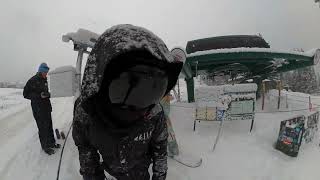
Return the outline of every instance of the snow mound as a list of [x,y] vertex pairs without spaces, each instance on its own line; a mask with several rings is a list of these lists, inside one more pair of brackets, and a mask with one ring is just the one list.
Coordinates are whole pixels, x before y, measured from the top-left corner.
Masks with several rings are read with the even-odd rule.
[[257,84],[253,83],[249,83],[251,84],[242,84],[228,85],[224,85],[223,88],[224,93],[235,93],[252,92],[256,92],[257,90]]
[[216,107],[221,106],[221,100],[219,99],[220,97],[223,93],[223,86],[201,86],[196,88],[195,91],[195,102],[196,107],[200,108],[207,107]]
[[310,56],[314,56],[315,55],[317,50],[318,50],[318,48],[314,48],[310,50],[305,52],[305,54],[306,54]]
[[[203,86],[197,87],[197,89],[195,91],[195,97],[197,101],[209,102],[212,101],[217,101],[221,95],[226,94],[232,94],[232,97],[238,98],[243,96],[247,96],[248,93],[250,93],[254,94],[254,98],[255,98],[255,94],[257,90],[257,85],[253,83],[248,83],[250,84],[237,84],[233,85],[213,86]],[[245,95],[241,95],[244,94],[245,92]]]
[[211,86],[201,86],[196,88],[195,93],[196,107],[216,107],[227,108],[228,104],[232,101],[245,100],[243,99],[250,100],[255,100],[256,98],[257,85],[253,83],[249,83],[251,84],[237,84],[233,85]]
[[23,90],[22,89],[4,88],[0,88],[0,120],[5,118],[20,111],[28,106],[28,100],[24,99],[22,93]]

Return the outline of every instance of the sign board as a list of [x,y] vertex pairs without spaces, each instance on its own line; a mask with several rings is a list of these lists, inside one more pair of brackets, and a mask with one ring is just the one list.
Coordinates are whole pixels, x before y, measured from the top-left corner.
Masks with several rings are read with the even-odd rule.
[[287,120],[281,122],[280,127],[279,135],[276,143],[276,147],[275,148],[284,153],[288,155],[293,157],[297,157],[301,144],[304,131],[305,116],[299,116],[294,118]]
[[231,101],[230,105],[227,111],[225,116],[226,118],[226,120],[251,120],[254,118],[255,112],[254,113],[255,105],[255,99],[250,99],[252,100],[245,100],[235,101]]
[[250,120],[254,121],[255,112],[255,105],[256,97],[257,85],[253,83],[249,83],[247,84],[225,85],[224,88],[224,96],[230,96],[231,100],[229,106],[229,107],[226,112],[225,115],[226,120]]
[[51,95],[51,97],[67,97],[74,96],[77,86],[76,79],[76,70],[74,67],[70,66],[65,66],[57,68],[54,70],[49,72],[49,87]]
[[309,143],[313,141],[315,135],[318,130],[319,116],[319,112],[317,112],[312,114],[307,117],[307,122],[305,124],[305,130],[304,135],[303,137],[306,143]]
[[254,117],[255,101],[253,100],[243,100],[241,101],[232,101],[230,104],[230,106],[226,113],[226,119],[229,120],[252,120]]
[[196,115],[196,120],[208,121],[212,121],[216,120],[217,113],[217,109],[214,107],[198,107],[200,108],[196,108],[196,112],[195,117]]
[[254,102],[253,100],[245,100],[243,101],[235,101],[231,102],[231,110],[230,114],[244,114],[253,113],[254,107],[253,108]]

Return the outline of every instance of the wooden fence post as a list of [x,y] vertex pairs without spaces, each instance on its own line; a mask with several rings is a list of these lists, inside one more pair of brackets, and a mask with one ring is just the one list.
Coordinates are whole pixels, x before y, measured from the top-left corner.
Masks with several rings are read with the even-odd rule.
[[312,111],[312,107],[311,96],[309,96],[309,111],[311,112]]
[[278,97],[278,109],[280,109],[281,97],[281,81],[278,81],[278,92],[279,90]]

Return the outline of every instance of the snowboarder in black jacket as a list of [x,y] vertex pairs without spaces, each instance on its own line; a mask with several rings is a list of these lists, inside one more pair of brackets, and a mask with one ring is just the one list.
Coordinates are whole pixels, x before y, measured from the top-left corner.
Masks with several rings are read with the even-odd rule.
[[148,169],[152,162],[152,180],[165,180],[167,171],[167,141],[168,133],[163,111],[159,103],[162,97],[174,87],[183,64],[174,60],[163,41],[151,32],[143,28],[130,25],[117,25],[105,31],[98,39],[88,58],[83,78],[80,99],[75,105],[73,136],[75,143],[79,150],[80,172],[85,180],[101,180],[105,179],[130,180],[150,180]]
[[35,119],[37,124],[40,142],[42,148],[46,153],[50,155],[54,153],[54,148],[58,148],[61,146],[58,144],[56,144],[53,133],[52,122],[51,111],[52,113],[52,108],[50,100],[50,94],[48,90],[47,75],[49,68],[46,63],[42,63],[39,67],[37,74],[28,80],[24,88],[23,93],[24,98],[31,100],[31,104],[33,115]]

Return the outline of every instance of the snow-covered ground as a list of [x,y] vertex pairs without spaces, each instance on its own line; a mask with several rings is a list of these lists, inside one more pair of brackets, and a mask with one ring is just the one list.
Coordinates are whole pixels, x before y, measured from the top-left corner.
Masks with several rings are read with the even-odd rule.
[[[302,111],[275,113],[267,113],[276,111],[276,97],[277,93],[272,91],[266,98],[266,108],[262,112],[260,100],[256,105],[256,116],[253,131],[249,134],[250,121],[226,121],[218,145],[213,153],[212,146],[218,131],[219,122],[202,122],[197,124],[196,131],[193,133],[194,109],[194,104],[182,103],[173,103],[171,113],[171,117],[181,151],[185,154],[192,154],[203,157],[203,164],[198,168],[187,168],[169,159],[169,165],[168,180],[210,180],[214,179],[225,180],[293,180],[320,180],[319,172],[320,158],[319,138],[318,133],[314,142],[302,145],[298,158],[292,158],[272,148],[277,138],[281,121],[299,114],[308,114],[308,110]],[[21,90],[0,89],[0,103],[7,104],[12,104],[0,109],[0,114],[5,111],[8,113],[3,119],[0,115],[0,180],[14,180],[18,179],[31,180],[55,180],[60,153],[48,156],[41,151],[36,127],[28,101],[22,98]],[[60,176],[60,180],[81,180],[78,171],[79,167],[77,150],[71,137],[68,137],[65,149]],[[51,100],[53,105],[53,124],[55,128],[59,128],[66,132],[72,120],[73,104],[73,98],[56,98]],[[309,94],[283,92],[281,111],[301,109],[308,109]],[[184,83],[180,80],[182,99],[186,100],[186,93]],[[312,103],[320,104],[320,97],[312,97]],[[288,94],[288,109],[283,99],[287,98],[286,93]],[[15,107],[25,106],[18,111]],[[201,86],[197,81],[195,86]]]
[[[0,180],[16,180],[20,179],[29,180],[45,180],[56,179],[57,170],[60,154],[58,153],[51,156],[46,155],[41,149],[38,137],[38,132],[35,121],[32,114],[30,102],[22,98],[22,90],[8,89],[0,89],[0,102],[3,108],[0,111],[0,142],[1,146],[0,151]],[[62,98],[52,99],[53,112],[52,115],[54,127],[66,132],[72,121],[73,103],[73,97],[69,98]],[[61,171],[61,175],[72,175],[72,178],[61,178],[64,179],[79,179],[78,168],[77,154],[72,138],[69,138],[67,142],[63,167]],[[69,169],[65,166],[71,164],[72,170]],[[73,161],[68,161],[70,157]],[[3,117],[2,113],[7,114]]]
[[[212,179],[235,180],[252,180],[279,180],[298,180],[305,179],[316,180],[320,178],[320,174],[317,172],[320,162],[320,149],[318,146],[318,137],[314,143],[302,145],[302,147],[298,158],[291,158],[274,149],[273,145],[276,141],[279,131],[280,121],[295,115],[288,113],[270,113],[266,114],[262,113],[257,114],[253,131],[249,134],[250,121],[226,121],[223,128],[223,131],[218,144],[214,152],[212,152],[213,143],[217,135],[219,124],[218,122],[202,122],[197,124],[196,132],[192,134],[193,122],[193,110],[185,104],[177,104],[173,108],[171,116],[179,143],[181,151],[198,154],[202,157],[204,161],[202,166],[196,169],[184,168],[183,174],[187,175],[190,179],[197,179],[208,180]],[[177,163],[174,167],[169,167],[169,171],[175,171],[176,166],[180,168]]]
[[22,94],[22,89],[3,88],[0,88],[0,119],[2,119],[9,115],[11,115],[22,110],[23,109],[25,109],[28,103],[23,97]]
[[[183,168],[184,179],[194,179],[208,180],[212,179],[235,180],[233,179],[242,180],[299,180],[303,179],[314,180],[320,179],[320,175],[317,170],[320,164],[319,133],[317,133],[314,142],[302,145],[298,158],[293,158],[289,157],[279,151],[275,150],[273,146],[277,139],[281,121],[299,115],[309,115],[309,94],[281,91],[281,97],[280,110],[277,109],[278,91],[272,90],[267,95],[265,101],[265,109],[261,111],[261,102],[259,99],[256,104],[256,114],[254,128],[250,134],[249,131],[251,121],[246,120],[242,121],[225,121],[223,131],[216,149],[212,153],[213,144],[217,135],[219,126],[219,122],[203,122],[197,123],[195,134],[192,130],[194,119],[194,105],[185,103],[176,103],[172,105],[171,117],[174,127],[180,148],[183,152],[197,154],[203,158],[203,165],[197,169]],[[311,96],[311,101],[313,104],[313,113],[320,104],[320,97],[316,96]],[[179,173],[181,168],[178,164],[173,163],[169,168],[169,172]],[[182,84],[181,95],[184,101],[186,101],[186,94],[184,82],[180,80],[180,84]],[[200,86],[207,86],[195,81],[196,88]]]

